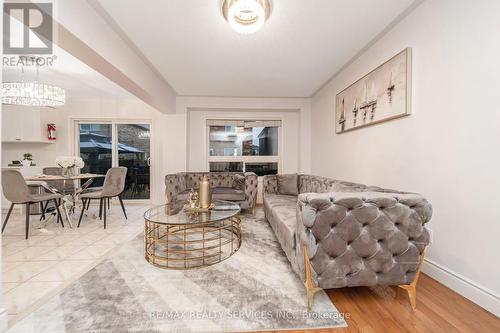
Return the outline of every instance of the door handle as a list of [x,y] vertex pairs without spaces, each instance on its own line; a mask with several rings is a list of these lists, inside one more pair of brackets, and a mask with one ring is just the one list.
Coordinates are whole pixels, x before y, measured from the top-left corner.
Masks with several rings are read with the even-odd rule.
[[146,161],[147,161],[147,166],[151,166],[151,159],[149,156]]

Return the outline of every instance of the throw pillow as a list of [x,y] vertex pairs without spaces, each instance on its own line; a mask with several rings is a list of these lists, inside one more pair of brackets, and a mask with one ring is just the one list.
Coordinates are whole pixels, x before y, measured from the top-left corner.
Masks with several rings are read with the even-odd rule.
[[244,191],[245,189],[245,177],[242,175],[236,174],[233,179],[233,183],[232,187],[235,189]]
[[284,174],[282,175],[277,175],[277,184],[278,192],[279,194],[292,195],[298,195],[299,190],[298,189],[298,175],[296,174]]
[[332,192],[359,192],[359,189],[354,186],[344,184],[336,182],[336,183],[333,184],[330,190]]

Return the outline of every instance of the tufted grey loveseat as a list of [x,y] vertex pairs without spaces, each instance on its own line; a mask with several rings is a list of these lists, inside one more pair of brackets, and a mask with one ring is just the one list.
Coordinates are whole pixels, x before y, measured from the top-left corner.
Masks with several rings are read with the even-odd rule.
[[[313,290],[357,286],[390,285],[409,285],[414,281],[420,266],[422,254],[429,241],[429,233],[424,226],[431,218],[432,208],[428,201],[420,195],[341,181],[322,177],[307,175],[298,175],[299,196],[278,194],[277,176],[265,176],[263,182],[265,214],[293,268],[306,283],[310,283]],[[310,282],[305,278],[310,268]],[[312,297],[308,290],[308,300],[312,302]]]
[[[165,179],[167,203],[186,201],[191,188],[195,189],[199,189],[199,184],[205,174],[209,180],[213,193],[213,199],[217,199],[237,202],[242,209],[254,209],[257,195],[258,178],[256,174],[252,172],[241,173],[231,172],[183,172],[181,173],[166,175]],[[241,189],[235,180],[237,174],[244,177],[244,184],[241,184]]]

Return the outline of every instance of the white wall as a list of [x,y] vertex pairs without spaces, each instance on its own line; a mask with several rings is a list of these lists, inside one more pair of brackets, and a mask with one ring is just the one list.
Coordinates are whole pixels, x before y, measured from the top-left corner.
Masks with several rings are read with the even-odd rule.
[[[2,166],[4,167],[13,160],[19,160],[26,151],[32,153],[34,160],[39,167],[54,165],[56,156],[73,154],[73,141],[71,136],[72,119],[79,118],[124,119],[152,119],[152,127],[152,198],[154,203],[164,203],[164,178],[166,174],[190,170],[204,170],[206,166],[204,157],[206,152],[200,149],[206,147],[206,143],[197,145],[196,140],[206,138],[198,133],[201,129],[205,134],[205,126],[199,127],[193,119],[202,119],[192,115],[213,115],[222,113],[229,118],[245,116],[255,117],[260,115],[283,120],[283,139],[284,155],[283,172],[301,172],[308,173],[310,169],[310,135],[309,131],[310,109],[309,99],[230,98],[178,97],[177,114],[163,114],[137,99],[123,100],[104,99],[78,100],[69,100],[65,106],[55,109],[46,108],[41,110],[42,126],[47,123],[57,123],[57,144],[2,144]],[[3,112],[15,112],[16,106],[5,106]]]
[[[160,143],[161,145],[161,150],[163,157],[163,167],[164,175],[185,171],[187,170],[187,159],[186,155],[187,149],[187,118],[186,114],[174,114],[172,115],[163,115],[162,120],[163,130],[161,134],[162,136]],[[164,184],[163,179],[161,184]]]
[[[152,124],[151,151],[152,162],[151,181],[151,197],[154,203],[163,203],[164,191],[163,180],[165,159],[162,146],[164,141],[163,133],[165,132],[164,115],[136,98],[116,100],[108,99],[76,100],[68,100],[65,106],[54,109],[46,108],[41,108],[41,126],[45,127],[47,123],[55,123],[57,127],[57,140],[55,144],[2,143],[2,168],[12,161],[22,159],[22,153],[29,152],[33,154],[33,159],[39,169],[46,166],[54,166],[56,157],[62,155],[69,155],[74,154],[74,141],[71,135],[74,119],[97,119],[130,120],[151,120]],[[3,106],[2,112],[15,112],[18,107],[14,106]]]
[[74,0],[54,0],[54,15],[56,23],[54,41],[60,47],[100,73],[145,101],[152,106],[164,113],[174,113],[176,93],[164,78],[154,71],[141,55],[137,53],[133,45],[128,44],[128,40],[124,40],[120,34],[97,10],[97,6],[90,1]]
[[[281,134],[282,138],[281,145],[281,171],[287,173],[310,173],[310,99],[304,98],[250,98],[178,96],[176,100],[176,115],[164,115],[165,130],[168,136],[176,144],[165,147],[165,173],[173,173],[187,170],[192,171],[202,171],[207,170],[207,143],[206,120],[212,117],[230,119],[255,118],[282,120]],[[256,201],[261,202],[262,183],[259,181],[259,195]]]
[[208,136],[206,120],[211,119],[232,119],[281,120],[282,124],[280,130],[281,142],[280,140],[281,147],[278,148],[280,152],[280,172],[285,173],[296,173],[299,169],[299,148],[300,137],[296,134],[300,132],[299,123],[300,116],[298,111],[246,111],[242,110],[234,111],[222,111],[218,110],[206,111],[199,110],[189,112],[188,136],[189,140],[188,153],[188,169],[191,171],[208,171],[208,166],[207,162],[208,156]]
[[292,173],[299,172],[306,173],[310,172],[310,100],[303,98],[254,98],[210,97],[186,97],[178,96],[177,101],[176,112],[178,117],[185,116],[185,127],[177,127],[176,131],[182,136],[187,138],[184,163],[178,165],[179,170],[183,167],[193,171],[206,170],[206,124],[204,120],[211,117],[226,117],[230,119],[246,117],[254,118],[262,116],[266,119],[279,119],[283,120],[282,129],[282,138],[283,158],[282,163],[283,171]]
[[[496,104],[499,95],[500,55],[500,1],[468,1],[434,0],[424,2],[314,95],[312,101],[312,173],[340,179],[422,193],[433,204],[434,214],[428,226],[433,232],[433,242],[428,251],[425,272],[438,279],[496,314],[500,316],[500,241],[500,215],[498,211],[498,198],[500,159],[500,113]],[[334,133],[334,98],[337,93],[406,47],[413,48],[413,89],[412,104],[413,116],[338,135]]]

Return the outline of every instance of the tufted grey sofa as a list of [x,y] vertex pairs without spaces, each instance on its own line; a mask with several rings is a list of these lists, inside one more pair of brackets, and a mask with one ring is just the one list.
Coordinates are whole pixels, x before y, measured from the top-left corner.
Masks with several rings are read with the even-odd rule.
[[[212,197],[215,200],[224,200],[237,202],[242,209],[254,209],[257,195],[257,188],[258,182],[256,173],[250,172],[242,173],[228,172],[184,172],[180,173],[166,175],[165,179],[167,203],[172,203],[186,201],[191,188],[195,189],[199,189],[199,184],[205,174],[210,182],[213,194]],[[238,184],[237,175],[241,175],[244,179],[244,184]]]
[[[424,226],[431,218],[432,208],[428,201],[420,195],[341,181],[322,177],[307,175],[298,175],[298,196],[278,194],[277,176],[265,176],[263,182],[265,214],[294,270],[308,285],[308,301],[312,304],[312,296],[309,289],[313,287],[313,292],[322,289],[358,286],[389,285],[411,285],[418,275],[423,251],[429,242],[429,233]],[[410,299],[414,307],[414,301],[410,292]],[[306,281],[309,269],[310,281]]]

